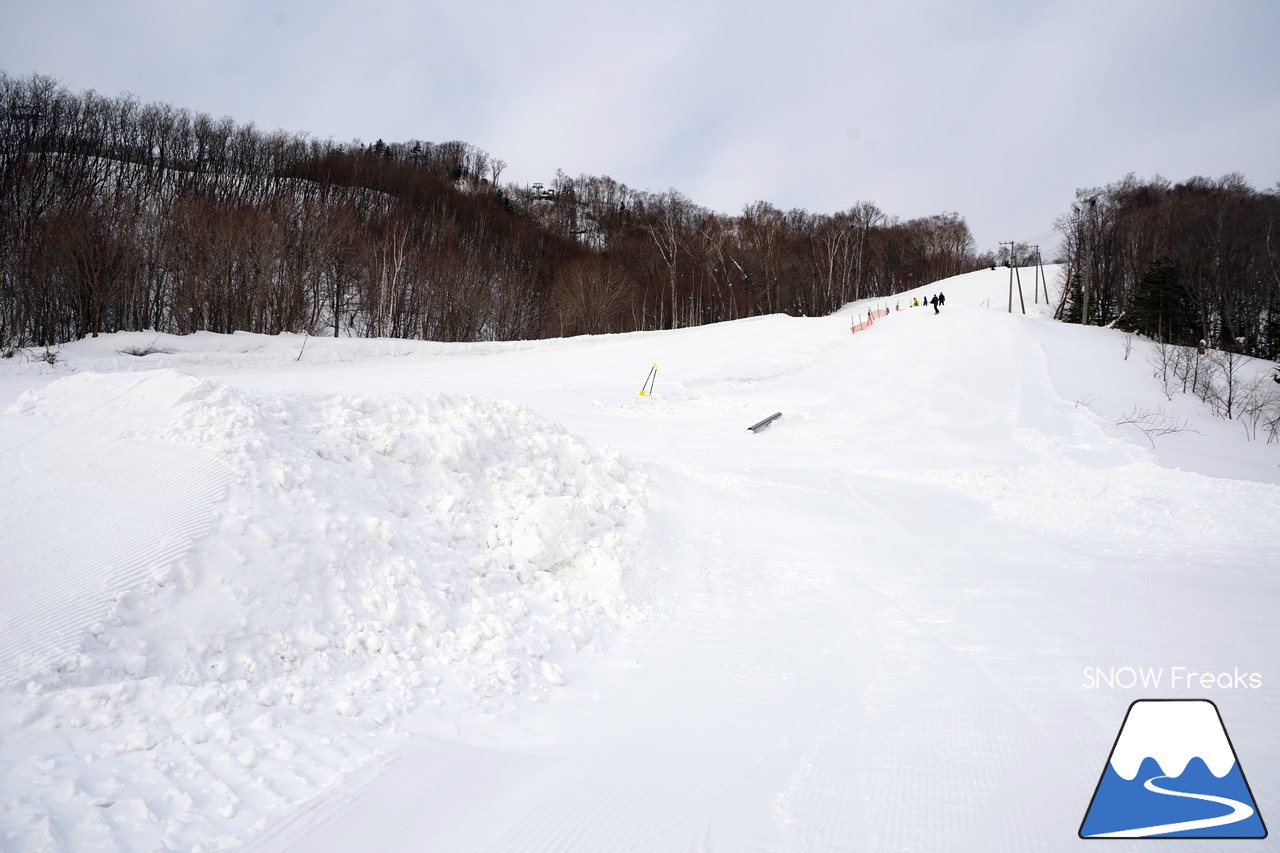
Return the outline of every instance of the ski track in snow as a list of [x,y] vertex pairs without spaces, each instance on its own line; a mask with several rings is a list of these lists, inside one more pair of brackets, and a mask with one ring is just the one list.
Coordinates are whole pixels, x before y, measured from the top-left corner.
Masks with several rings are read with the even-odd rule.
[[[0,487],[26,498],[5,510],[4,553],[0,561],[4,604],[0,607],[0,685],[10,684],[51,665],[63,664],[77,651],[83,632],[105,617],[120,596],[144,583],[170,583],[174,565],[208,527],[230,476],[226,466],[200,451],[154,442],[118,439],[86,442],[80,435],[68,441],[35,433],[0,464]],[[59,536],[50,539],[45,533],[51,519],[60,525]]]
[[[1233,726],[1266,812],[1279,785],[1280,746],[1268,725],[1276,634],[1273,519],[1280,506],[1273,449],[1244,443],[1153,386],[1138,345],[1126,363],[1119,334],[973,308],[1006,286],[998,271],[948,281],[944,313],[897,311],[850,338],[845,315],[812,319],[769,317],[665,333],[464,346],[388,341],[308,341],[239,335],[165,339],[171,353],[139,359],[66,348],[91,374],[59,380],[46,366],[0,378],[32,390],[7,412],[1,480],[19,498],[6,513],[6,584],[22,583],[1,627],[15,651],[0,660],[0,848],[249,849],[256,851],[776,851],[1062,849],[1070,846],[1129,694],[1081,689],[1084,665],[1260,669],[1266,689],[1231,693]],[[1115,420],[1135,403],[1185,412],[1202,432],[1161,438],[1157,447]],[[635,395],[651,363],[660,364],[653,397]],[[758,436],[744,428],[778,409],[784,417]],[[49,518],[85,519],[58,539]]]

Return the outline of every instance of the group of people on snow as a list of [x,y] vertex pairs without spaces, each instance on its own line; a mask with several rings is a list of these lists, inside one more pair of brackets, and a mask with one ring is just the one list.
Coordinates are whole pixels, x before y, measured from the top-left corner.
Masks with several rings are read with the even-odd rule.
[[[939,307],[945,304],[945,295],[941,293],[937,293],[930,298],[924,298],[924,306],[932,305],[936,314],[939,313]],[[919,307],[921,303],[920,298],[913,298],[912,307]]]

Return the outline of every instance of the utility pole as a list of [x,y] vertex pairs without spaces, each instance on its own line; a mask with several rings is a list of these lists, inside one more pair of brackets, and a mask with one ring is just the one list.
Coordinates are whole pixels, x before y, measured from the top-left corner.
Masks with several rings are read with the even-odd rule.
[[1099,193],[1094,191],[1084,193],[1078,194],[1078,199],[1089,207],[1089,212],[1084,234],[1085,250],[1085,262],[1082,283],[1082,310],[1081,325],[1089,325],[1089,306],[1092,265],[1092,250],[1094,223],[1096,216],[1096,204]]
[[1039,287],[1041,264],[1040,259],[1039,246],[1035,244],[1032,248],[1035,254],[1036,264],[1036,268],[1034,272],[1033,293],[1033,304],[1038,304]]
[[1009,246],[1009,252],[1006,264],[1010,270],[1008,300],[1008,313],[1012,313],[1012,301],[1014,276],[1013,269],[1013,256],[1015,241],[1009,241],[1007,242],[1001,242],[999,246]]
[[1036,273],[1035,288],[1033,294],[1033,303],[1038,305],[1038,295],[1040,291],[1041,281],[1043,281],[1043,285],[1046,296],[1046,304],[1049,305],[1049,296],[1047,288],[1047,278],[1044,272],[1042,259],[1038,245],[1034,246],[1036,261]]
[[1001,246],[1009,246],[1008,264],[1010,271],[1009,289],[1008,300],[1008,312],[1012,314],[1012,300],[1015,276],[1017,277],[1017,286],[1021,311],[1025,316],[1025,301],[1020,280],[1020,274],[1017,270],[1015,257],[1016,241],[1000,242]]

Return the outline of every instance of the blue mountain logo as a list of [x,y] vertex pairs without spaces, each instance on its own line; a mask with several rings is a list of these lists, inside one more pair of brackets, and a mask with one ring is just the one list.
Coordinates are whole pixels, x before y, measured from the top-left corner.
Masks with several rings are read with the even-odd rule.
[[1137,700],[1130,705],[1079,831],[1080,838],[1266,838],[1267,831],[1215,704],[1207,700]]

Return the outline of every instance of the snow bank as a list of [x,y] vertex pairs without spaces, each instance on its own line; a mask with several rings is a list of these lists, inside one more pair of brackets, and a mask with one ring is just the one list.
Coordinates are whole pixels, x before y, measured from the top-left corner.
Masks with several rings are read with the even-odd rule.
[[[902,308],[855,336],[849,319],[885,302],[866,300],[831,318],[768,317],[662,332],[478,345],[310,339],[238,335],[104,336],[66,345],[55,365],[14,358],[1,365],[0,436],[0,850],[58,850],[602,850],[636,843],[654,849],[1023,849],[1071,844],[1132,692],[1089,685],[1087,672],[1146,667],[1261,674],[1258,687],[1214,689],[1266,814],[1280,785],[1274,694],[1279,494],[1276,448],[1161,388],[1138,342],[1114,330],[1052,323],[1042,302],[1008,313],[1008,270],[986,271],[922,287],[947,293],[944,311]],[[1122,418],[1134,410],[1165,411],[1195,431],[1152,438]],[[651,467],[653,478],[573,436],[619,447]],[[635,394],[653,363],[662,365],[654,397]],[[744,427],[777,410],[785,417],[760,436]],[[1186,698],[1180,686],[1156,686],[1158,697]]]
[[[92,466],[103,430],[138,447],[163,446],[217,460],[225,476],[202,528],[166,560],[154,558],[131,586],[111,593],[75,650],[52,668],[27,672],[24,690],[2,695],[3,729],[21,733],[6,744],[1,799],[12,849],[78,848],[118,836],[117,822],[139,843],[182,847],[186,841],[219,837],[231,844],[254,834],[266,814],[286,812],[368,757],[337,734],[393,728],[402,715],[420,705],[492,713],[508,709],[517,696],[535,700],[564,682],[578,655],[602,648],[612,632],[637,617],[622,592],[623,564],[644,506],[645,477],[615,456],[597,451],[519,404],[450,396],[254,395],[166,370],[147,373],[76,375],[24,394],[2,417],[64,453],[63,465]],[[117,749],[92,773],[75,757],[79,733],[117,731]],[[133,484],[176,492],[152,458],[139,458]],[[317,719],[291,729],[323,743],[304,744],[281,737],[279,729],[304,714]],[[56,543],[62,519],[46,518],[34,538]],[[2,612],[7,623],[23,621],[23,601],[9,598]],[[72,585],[65,570],[46,573],[45,586]],[[34,474],[17,480],[18,491],[42,488]],[[104,823],[83,820],[84,809],[96,805]],[[270,797],[233,789],[269,784]],[[332,754],[341,742],[352,755]]]

